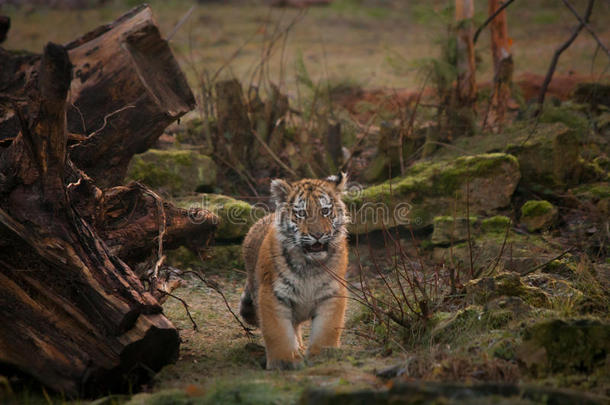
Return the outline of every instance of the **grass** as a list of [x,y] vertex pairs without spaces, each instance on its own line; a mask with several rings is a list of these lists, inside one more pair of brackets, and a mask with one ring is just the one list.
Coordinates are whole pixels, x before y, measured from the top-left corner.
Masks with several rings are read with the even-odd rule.
[[[291,31],[286,44],[284,59],[286,70],[283,80],[290,94],[294,95],[295,75],[291,67],[300,52],[314,81],[322,79],[341,81],[347,77],[365,87],[413,88],[421,82],[415,61],[439,57],[438,41],[444,36],[448,19],[445,1],[382,2],[378,1],[337,0],[329,7],[311,8]],[[228,62],[225,75],[234,75],[246,83],[251,81],[253,67],[260,61],[262,45],[278,23],[285,24],[300,12],[293,9],[271,9],[253,1],[236,4],[211,3],[197,6],[190,18],[171,40],[172,47],[193,85],[197,84],[193,69],[215,71]],[[527,71],[544,74],[555,48],[564,42],[575,22],[569,11],[558,2],[540,0],[529,4],[516,2],[508,8],[509,35],[512,39],[516,73]],[[8,6],[3,7],[3,12],[12,18],[12,27],[4,47],[10,49],[25,49],[39,53],[46,41],[65,43],[101,24],[108,23],[139,2],[114,0],[100,9],[71,11],[51,10],[43,7],[18,9]],[[585,31],[562,56],[557,73],[574,72],[598,74],[607,67],[607,60],[600,56],[592,62],[596,44]],[[150,0],[151,6],[162,32],[168,34],[193,3],[186,0],[163,1]],[[591,24],[604,43],[610,43],[610,26],[602,18],[610,12],[610,4],[597,1]],[[492,76],[488,32],[483,32],[477,45],[481,58],[479,80],[489,80]],[[269,61],[270,76],[274,82],[280,82],[281,54],[278,50]],[[407,69],[396,69],[388,60],[399,54]],[[476,6],[477,14],[486,13],[486,2],[478,0]],[[243,50],[233,59],[229,58],[241,45]]]

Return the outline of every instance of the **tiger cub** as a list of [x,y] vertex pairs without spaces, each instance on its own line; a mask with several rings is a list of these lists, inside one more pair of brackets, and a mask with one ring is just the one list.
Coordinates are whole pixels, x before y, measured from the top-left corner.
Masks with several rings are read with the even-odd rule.
[[338,347],[343,326],[347,295],[344,279],[348,262],[347,231],[348,214],[341,198],[347,179],[346,175],[342,173],[322,180],[306,179],[291,183],[276,178],[271,184],[271,193],[276,205],[276,211],[261,219],[251,227],[242,245],[247,277],[247,281],[240,305],[240,313],[246,322],[254,326],[260,326],[266,345],[267,369],[294,369],[301,365],[304,350],[300,327],[303,322],[312,319],[310,343],[305,355],[310,356],[318,354],[324,347]]

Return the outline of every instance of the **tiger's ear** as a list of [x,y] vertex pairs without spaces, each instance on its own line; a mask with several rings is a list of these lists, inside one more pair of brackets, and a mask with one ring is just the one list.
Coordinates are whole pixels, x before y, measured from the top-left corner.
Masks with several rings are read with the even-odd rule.
[[278,206],[286,202],[288,195],[292,189],[290,184],[284,180],[280,179],[273,179],[271,183],[270,189],[272,198],[277,206]]
[[335,185],[336,190],[339,192],[343,192],[345,188],[348,178],[347,174],[343,172],[340,172],[336,175],[332,175],[326,178],[325,180]]

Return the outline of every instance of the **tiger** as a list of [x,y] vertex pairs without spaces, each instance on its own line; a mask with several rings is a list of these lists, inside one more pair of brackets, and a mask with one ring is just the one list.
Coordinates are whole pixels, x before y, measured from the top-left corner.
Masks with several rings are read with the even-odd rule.
[[[345,172],[322,179],[305,179],[290,183],[281,179],[272,180],[270,187],[276,210],[256,222],[249,230],[243,242],[242,251],[247,277],[245,287],[240,302],[240,314],[247,323],[261,329],[266,351],[266,368],[288,370],[302,368],[305,360],[317,355],[325,348],[339,347],[345,316],[347,296],[345,277],[348,265],[347,225],[349,216],[342,198],[347,180]],[[301,325],[308,320],[312,320],[309,346],[305,351],[301,333]]]

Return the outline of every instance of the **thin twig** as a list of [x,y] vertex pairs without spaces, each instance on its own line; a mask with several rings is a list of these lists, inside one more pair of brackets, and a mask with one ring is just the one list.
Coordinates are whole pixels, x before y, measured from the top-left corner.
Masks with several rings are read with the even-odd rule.
[[478,38],[483,29],[496,17],[515,0],[509,0],[505,2],[491,15],[485,21],[476,31],[473,37],[473,43],[476,44]]
[[583,19],[577,12],[574,8],[572,4],[567,0],[562,0],[566,6],[579,21],[590,34],[594,38],[598,44],[600,48],[604,50],[610,59],[610,51],[602,42],[590,26],[587,20],[583,20]]
[[163,242],[166,232],[167,220],[162,198],[151,190],[136,182],[137,186],[145,193],[151,196],[155,201],[157,207],[158,221],[158,237],[157,260],[155,266],[154,266],[152,275],[149,281],[150,285],[150,292],[153,293],[157,287],[159,270],[167,257],[163,254]]
[[593,6],[595,0],[589,0],[585,14],[585,19],[580,19],[580,24],[575,29],[569,39],[556,50],[553,57],[539,94],[538,101],[539,107],[537,113],[538,116],[542,110],[542,108],[547,90],[557,65],[560,55],[570,46],[588,22],[592,12]]
[[178,22],[176,25],[167,37],[166,40],[170,41],[175,34],[176,34],[179,29],[188,19],[191,15],[195,8],[194,4],[184,15]]
[[205,285],[218,293],[222,298],[226,307],[244,331],[250,340],[253,336],[252,329],[243,324],[243,323],[235,313],[230,306],[226,297],[218,285],[208,280],[200,274],[196,272],[191,270],[187,270],[181,274],[193,274],[202,281]]
[[544,263],[537,266],[521,274],[521,277],[528,275],[540,269],[545,267],[552,262],[561,258],[574,249],[575,248],[571,247],[563,252]]
[[185,300],[173,294],[161,289],[157,289],[157,291],[163,294],[173,298],[181,302],[184,307],[187,314],[193,326],[193,330],[197,331],[198,330],[198,326],[191,315],[188,304]]
[[503,254],[510,230],[512,222],[512,220],[509,220],[501,248],[499,253],[491,270],[487,273],[492,274],[493,274]]
[[92,134],[97,133],[101,131],[106,127],[108,122],[107,120],[111,117],[123,111],[131,108],[135,108],[135,105],[130,104],[123,107],[110,113],[105,115],[103,119],[103,125],[97,130],[92,133]]
[[471,279],[475,279],[474,274],[473,251],[472,242],[471,236],[470,215],[470,179],[468,176],[466,179],[466,199],[467,233],[469,253],[469,259],[470,273]]
[[273,151],[269,146],[259,135],[255,130],[252,130],[252,132],[255,137],[269,154],[280,166],[293,175],[293,176],[298,177],[298,174],[292,169],[284,163],[281,160]]

